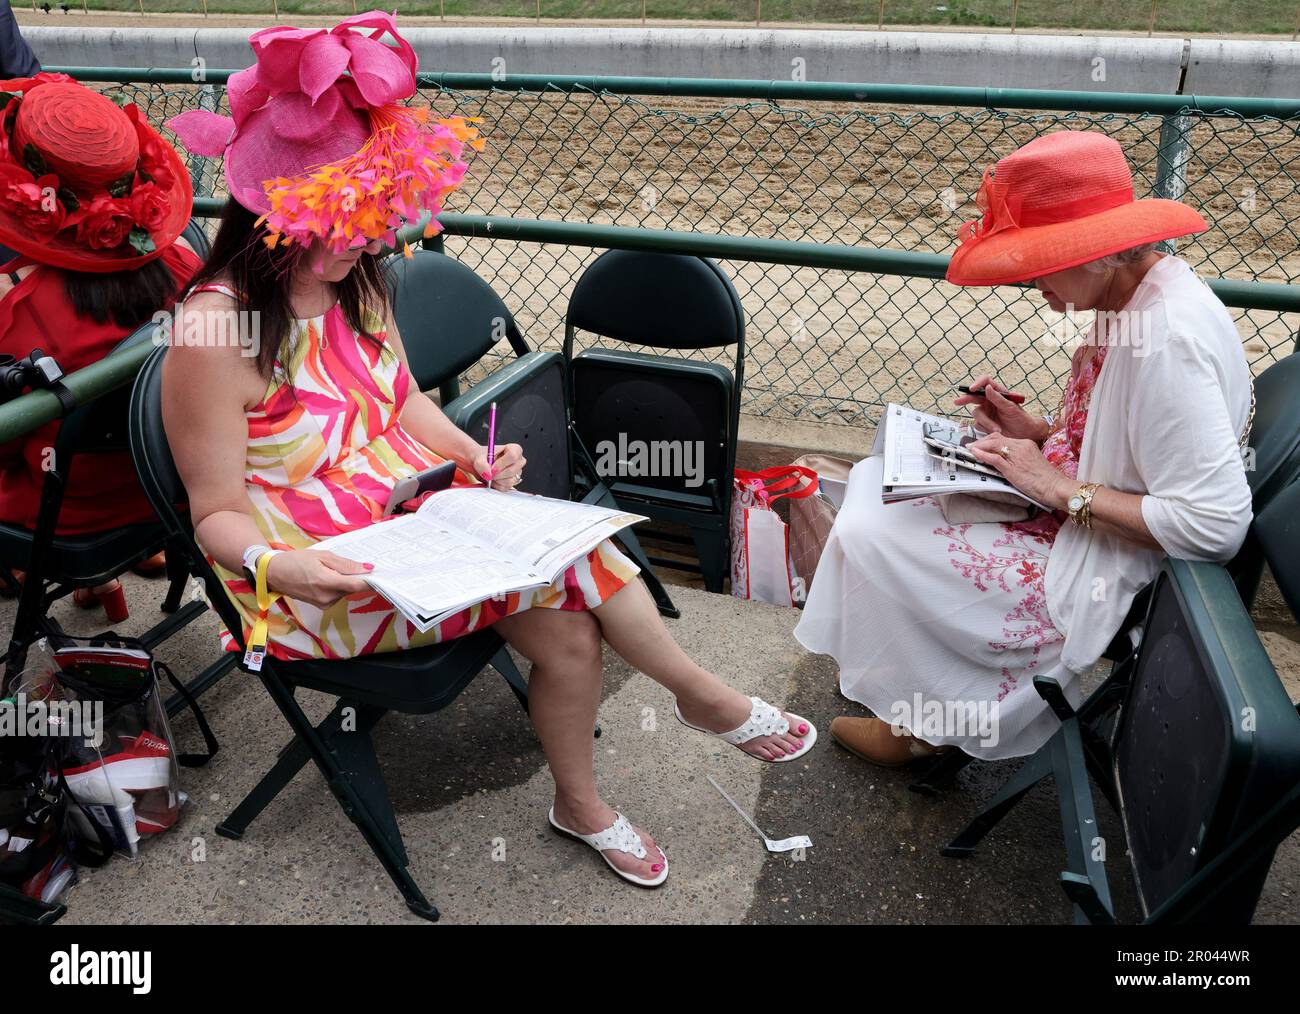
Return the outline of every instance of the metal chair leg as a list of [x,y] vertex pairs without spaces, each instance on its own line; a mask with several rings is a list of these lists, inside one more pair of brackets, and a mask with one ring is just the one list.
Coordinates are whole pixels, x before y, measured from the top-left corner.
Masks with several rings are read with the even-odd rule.
[[240,840],[251,823],[292,780],[311,758],[310,751],[301,738],[295,738],[282,750],[276,763],[238,805],[215,829],[218,835],[233,840]]
[[189,574],[184,562],[179,553],[175,552],[166,552],[166,573],[169,583],[168,591],[160,608],[163,613],[174,613],[180,608],[183,597],[188,587],[189,581]]
[[[216,827],[216,832],[223,837],[235,840],[241,839],[249,826],[293,779],[312,757],[302,736],[297,736],[280,750],[277,761],[225,820]],[[345,700],[339,700],[328,716],[316,728],[322,735],[322,740],[328,744],[341,727],[344,709],[350,706]],[[356,731],[367,735],[382,715],[381,711],[372,717],[367,711],[365,722],[359,715]]]
[[528,684],[518,669],[509,653],[508,647],[503,645],[489,663],[506,681],[525,713],[529,712]]
[[1025,764],[1014,774],[990,800],[983,810],[942,850],[943,856],[951,858],[965,858],[971,856],[981,839],[999,823],[1031,788],[1052,774],[1051,752],[1045,748],[1026,760]]
[[1023,767],[1011,777],[985,807],[941,853],[947,857],[964,858],[972,854],[976,845],[1019,801],[1030,789],[1045,777],[1056,774],[1060,777],[1069,777],[1069,772],[1058,767],[1058,762],[1066,755],[1059,752],[1058,743],[1071,734],[1078,740],[1078,715],[1066,700],[1058,682],[1050,677],[1038,676],[1033,679],[1034,688],[1063,725],[1046,744],[1027,759]]
[[[223,653],[221,657],[188,682],[185,687],[192,697],[197,698],[234,668],[239,659],[239,655],[232,651]],[[173,693],[164,703],[168,718],[173,717],[187,705],[182,695]]]
[[960,771],[975,759],[960,749],[953,749],[936,756],[916,781],[909,785],[910,790],[919,794],[932,797],[938,795],[940,791],[950,786]]
[[[264,670],[261,676],[264,684],[284,716],[306,747],[344,812],[354,823],[413,913],[430,921],[437,921],[439,913],[420,890],[407,868],[407,858],[396,830],[395,818],[386,821],[384,813],[375,813],[376,798],[381,795],[389,817],[392,811],[382,779],[375,785],[371,777],[378,769],[377,760],[372,769],[368,760],[358,771],[356,761],[360,755],[352,751],[368,749],[373,755],[373,746],[368,733],[349,732],[332,745],[326,742],[299,707],[291,692],[272,670]],[[358,707],[358,725],[369,723],[366,729],[379,719],[372,709]],[[341,761],[354,764],[352,772]],[[396,848],[390,834],[396,837]]]
[[[661,615],[670,618],[680,618],[680,613],[656,573],[644,549],[631,528],[624,528],[615,537],[641,569],[641,576],[652,596]],[[609,489],[603,483],[599,483],[584,497],[583,502],[611,508],[618,508],[619,504]]]
[[1076,719],[1072,719],[1059,730],[1050,743],[1068,865],[1068,871],[1062,875],[1062,885],[1075,906],[1077,923],[1101,922],[1105,924],[1114,922],[1113,906],[1103,862],[1097,856],[1100,840],[1084,754]]
[[723,590],[724,580],[730,571],[730,562],[727,558],[727,545],[728,533],[724,530],[712,527],[697,527],[693,525],[690,530],[695,544],[706,591],[720,594]]

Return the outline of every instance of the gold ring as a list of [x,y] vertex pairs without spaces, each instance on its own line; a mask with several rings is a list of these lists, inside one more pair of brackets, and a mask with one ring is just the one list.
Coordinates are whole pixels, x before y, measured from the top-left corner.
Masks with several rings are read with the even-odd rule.
[[997,452],[1005,459],[1009,459],[1011,451],[1010,447],[1004,444]]

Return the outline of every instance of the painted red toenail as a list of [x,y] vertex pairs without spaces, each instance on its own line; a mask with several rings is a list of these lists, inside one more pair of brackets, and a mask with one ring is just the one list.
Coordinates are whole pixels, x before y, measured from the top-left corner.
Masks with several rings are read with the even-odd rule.
[[656,873],[661,872],[664,868],[662,864],[652,864],[652,872]]
[[801,723],[799,727],[799,734],[806,734],[808,730],[808,727],[806,723]]

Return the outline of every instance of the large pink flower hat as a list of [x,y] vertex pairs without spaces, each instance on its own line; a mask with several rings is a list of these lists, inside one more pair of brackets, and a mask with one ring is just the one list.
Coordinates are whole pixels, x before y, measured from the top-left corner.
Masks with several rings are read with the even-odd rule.
[[[462,184],[465,172],[464,149],[483,150],[474,119],[433,117],[428,108],[403,104],[416,92],[417,57],[409,43],[396,30],[395,15],[373,11],[346,19],[332,29],[304,30],[281,25],[254,33],[249,40],[257,59],[252,67],[231,76],[227,87],[231,116],[191,109],[167,122],[187,150],[206,157],[224,157],[229,192],[238,203],[262,216],[269,245],[308,244],[317,237],[339,254],[379,238],[394,245],[397,228],[427,212],[436,217],[447,195]],[[431,235],[439,229],[432,217],[424,234]]]

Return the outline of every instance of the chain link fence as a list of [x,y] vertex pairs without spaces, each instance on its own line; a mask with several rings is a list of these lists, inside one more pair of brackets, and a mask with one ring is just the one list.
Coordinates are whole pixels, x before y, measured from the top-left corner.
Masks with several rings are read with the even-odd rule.
[[[472,159],[468,179],[449,211],[864,246],[934,254],[951,253],[959,224],[979,216],[973,202],[985,166],[1037,136],[1060,129],[1101,130],[1121,143],[1133,168],[1136,195],[1181,198],[1206,217],[1209,231],[1178,243],[1176,252],[1204,277],[1290,284],[1300,276],[1300,203],[1294,167],[1300,166],[1300,116],[1284,119],[1189,112],[1179,115],[1015,111],[885,106],[843,102],[741,101],[700,97],[648,97],[559,88],[532,91],[425,88],[421,98],[441,113],[482,117],[487,149]],[[858,424],[876,419],[881,405],[900,400],[924,409],[949,403],[952,385],[989,370],[1052,409],[1069,368],[1069,341],[1086,323],[1051,314],[1036,293],[1019,288],[965,289],[930,279],[746,262],[723,262],[746,308],[748,339],[744,412],[772,417]],[[571,286],[598,251],[548,244],[447,237],[446,249],[495,285],[535,347],[558,348]],[[1298,313],[1233,308],[1248,356],[1257,371],[1291,351],[1300,328]],[[224,109],[224,90],[214,85],[104,85],[138,104],[155,124],[196,105]],[[196,194],[222,196],[225,184],[211,159],[191,159]]]

